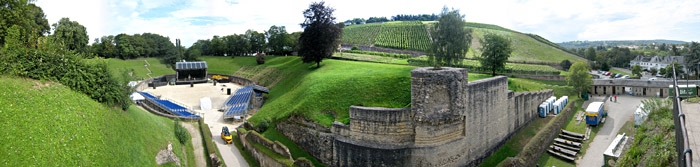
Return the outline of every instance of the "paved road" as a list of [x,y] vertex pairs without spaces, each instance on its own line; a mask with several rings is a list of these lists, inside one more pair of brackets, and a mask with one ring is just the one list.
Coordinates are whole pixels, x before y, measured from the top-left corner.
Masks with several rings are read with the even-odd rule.
[[600,129],[589,145],[590,146],[586,152],[582,160],[577,162],[577,166],[584,166],[588,167],[601,166],[604,164],[603,155],[604,151],[615,138],[620,128],[628,121],[632,121],[634,112],[636,109],[646,97],[641,97],[625,95],[617,97],[617,102],[606,102],[606,108],[608,111],[608,116],[605,123],[601,125]]
[[249,166],[239,151],[234,144],[225,144],[223,140],[220,136],[221,132],[223,126],[227,126],[231,132],[232,136],[237,138],[236,134],[235,129],[243,123],[233,123],[223,120],[223,112],[219,112],[215,110],[211,110],[209,111],[204,111],[205,114],[203,116],[204,122],[208,124],[212,135],[212,139],[216,144],[225,162],[226,166],[245,167]]
[[693,158],[692,166],[700,166],[700,155],[698,152],[700,149],[700,103],[692,103],[681,102],[682,106],[683,112],[686,116],[686,128],[689,138],[689,143],[690,147],[693,151],[693,155],[692,160]]
[[199,167],[206,167],[206,160],[203,147],[202,140],[199,130],[193,125],[190,123],[186,123],[184,122],[180,124],[187,129],[191,136],[191,141],[193,145],[193,151],[195,155],[196,166]]

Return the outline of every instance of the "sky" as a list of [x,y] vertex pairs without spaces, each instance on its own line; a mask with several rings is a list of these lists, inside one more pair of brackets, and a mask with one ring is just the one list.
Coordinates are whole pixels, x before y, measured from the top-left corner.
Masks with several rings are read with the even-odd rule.
[[[385,17],[389,18],[398,14],[439,14],[443,7],[458,9],[465,17],[465,21],[492,24],[515,30],[520,32],[537,34],[554,42],[594,40],[638,40],[661,39],[695,41],[700,40],[700,10],[695,10],[700,4],[699,0],[506,0],[327,0],[325,4],[335,9],[334,15],[338,23],[354,18]],[[248,29],[263,32],[273,25],[285,26],[288,32],[303,31],[299,24],[304,21],[302,12],[315,0],[132,0],[36,0],[36,4],[43,9],[51,25],[65,16],[85,26],[92,43],[95,38],[123,33],[129,34],[154,33],[169,37],[172,42],[180,38],[183,45],[188,46],[200,39],[209,39],[216,35],[221,36],[244,33]]]

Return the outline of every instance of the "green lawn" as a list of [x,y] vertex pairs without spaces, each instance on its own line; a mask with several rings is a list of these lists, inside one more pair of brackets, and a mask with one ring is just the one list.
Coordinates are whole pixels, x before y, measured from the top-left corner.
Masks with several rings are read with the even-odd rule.
[[[57,83],[15,78],[7,76],[0,76],[0,108],[0,115],[3,119],[0,123],[0,144],[0,154],[5,158],[0,158],[0,163],[4,166],[44,166],[48,164],[59,166],[98,166],[108,164],[118,166],[156,166],[154,158],[159,150],[166,148],[168,142],[172,142],[174,150],[178,157],[183,158],[182,145],[178,143],[173,132],[173,121],[143,111],[132,105],[127,111],[123,111],[105,106],[80,93],[74,92],[68,88]],[[191,151],[191,145],[186,149]],[[188,156],[195,154],[188,152]]]
[[[266,138],[272,141],[278,141],[287,146],[292,156],[295,160],[301,157],[303,157],[310,161],[317,167],[321,167],[325,166],[325,165],[321,163],[296,144],[291,140],[276,130],[276,128],[268,128],[268,130],[261,134]],[[275,127],[274,123],[271,127]]]
[[[200,59],[207,62],[208,68],[208,73],[214,73],[221,74],[230,75],[237,71],[242,66],[252,66],[257,64],[254,57],[239,57],[231,58],[233,57],[213,56],[203,56],[198,59]],[[273,57],[272,55],[267,57]]]
[[112,58],[108,59],[87,59],[84,61],[90,61],[95,62],[99,61],[107,63],[108,68],[115,76],[120,77],[122,72],[126,71],[129,72],[134,72],[134,76],[136,80],[146,79],[149,78],[147,74],[149,73],[147,69],[143,66],[147,63],[151,65],[148,67],[151,71],[153,73],[149,76],[153,77],[170,74],[175,74],[175,72],[172,68],[161,62],[161,59],[157,58],[143,58],[124,60]]
[[632,75],[632,74],[621,71],[611,68],[610,71],[611,73],[615,73],[624,75],[628,75],[632,77],[633,76],[635,75]]

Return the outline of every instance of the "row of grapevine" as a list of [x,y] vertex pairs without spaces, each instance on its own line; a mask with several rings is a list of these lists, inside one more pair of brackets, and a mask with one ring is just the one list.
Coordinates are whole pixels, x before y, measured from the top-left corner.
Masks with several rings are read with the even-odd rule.
[[[497,73],[521,74],[534,75],[558,75],[562,72],[550,66],[543,65],[523,64],[507,63],[504,70],[497,71]],[[466,68],[471,72],[483,72],[487,73],[490,72],[489,69],[482,68],[480,62],[473,60],[464,60],[461,65],[453,65],[453,67],[457,67]],[[409,64],[421,66],[433,66],[428,60],[422,59],[409,59],[408,62]]]
[[382,28],[379,35],[375,41],[375,45],[378,46],[399,49],[413,50],[420,51],[425,51],[429,49],[432,43],[429,39],[427,30],[424,24],[418,21],[413,22],[403,22],[391,24],[383,24]]
[[411,57],[411,55],[407,54],[399,54],[393,53],[377,52],[369,51],[351,50],[345,50],[342,52],[352,53],[363,54],[379,56],[388,57],[399,58],[403,59],[407,59]]
[[371,45],[375,43],[375,39],[378,35],[381,30],[382,24],[365,24],[361,25],[355,25],[349,26],[344,28],[341,41],[345,43],[351,43],[358,44]]

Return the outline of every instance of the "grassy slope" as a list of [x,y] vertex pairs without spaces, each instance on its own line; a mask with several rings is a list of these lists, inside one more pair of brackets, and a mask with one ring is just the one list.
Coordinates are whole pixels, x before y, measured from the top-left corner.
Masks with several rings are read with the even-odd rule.
[[134,76],[138,79],[144,79],[148,78],[148,70],[143,66],[146,65],[146,60],[150,64],[149,68],[152,72],[151,77],[159,76],[169,74],[175,74],[174,70],[161,62],[159,58],[143,58],[124,60],[111,58],[109,59],[89,59],[85,61],[102,61],[107,63],[110,70],[115,76],[121,76],[121,72],[126,71],[134,71]]
[[[478,51],[481,46],[480,41],[486,33],[495,33],[506,37],[512,40],[513,48],[514,51],[512,55],[509,59],[510,61],[525,62],[536,62],[559,63],[563,60],[567,59],[573,62],[580,61],[579,59],[563,51],[536,40],[525,34],[493,25],[474,23],[467,22],[466,26],[473,29],[472,38],[472,45],[467,57],[474,57],[474,55],[479,54]],[[365,37],[367,36],[372,37],[377,35],[372,35],[369,33],[375,33],[376,29],[357,28],[350,26],[343,31],[348,31],[352,36]],[[354,42],[348,38],[342,42]],[[430,24],[435,22],[422,22],[425,24]],[[394,22],[383,23],[386,24],[391,24]],[[374,41],[372,40],[366,39],[365,41]],[[356,32],[358,31],[368,31],[366,32]],[[363,33],[367,35],[358,35]],[[429,41],[428,39],[424,39],[424,41]]]
[[504,31],[480,28],[473,28],[472,39],[471,52],[467,53],[467,57],[476,57],[474,56],[481,53],[479,51],[482,45],[480,40],[483,40],[484,35],[491,33],[497,34],[505,37],[511,40],[513,49],[513,52],[508,61],[525,62],[538,62],[559,63],[566,59],[575,62],[580,60],[567,53],[550,46],[544,43],[538,41],[522,33],[516,33],[508,31]]
[[173,121],[147,113],[133,106],[126,111],[122,111],[106,107],[92,100],[83,94],[77,93],[64,86],[52,83],[48,86],[35,87],[36,83],[44,84],[43,82],[25,79],[14,79],[4,76],[0,76],[0,86],[0,116],[5,120],[0,122],[1,135],[0,142],[0,153],[4,158],[0,159],[0,164],[7,166],[27,166],[51,164],[61,166],[96,166],[100,165],[135,166],[156,166],[154,158],[159,150],[165,148],[168,142],[172,142],[176,154],[183,159],[182,145],[178,143],[173,133]]

